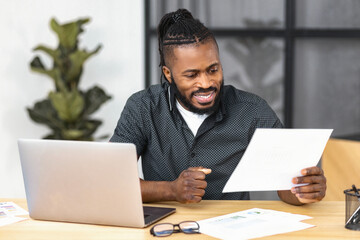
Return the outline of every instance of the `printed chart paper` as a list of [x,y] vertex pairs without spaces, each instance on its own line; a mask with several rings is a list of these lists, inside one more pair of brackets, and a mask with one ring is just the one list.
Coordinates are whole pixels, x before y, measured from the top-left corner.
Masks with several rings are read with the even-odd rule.
[[212,218],[199,221],[198,222],[200,226],[200,232],[207,235],[221,239],[249,239],[262,237],[277,234],[307,229],[315,226],[300,221],[312,218],[308,216],[288,213],[279,211],[256,208],[247,210],[233,213]]
[[25,210],[23,209],[13,202],[0,202],[0,211],[4,213],[4,215],[10,216],[25,215],[30,214]]
[[20,207],[16,204],[12,202],[0,202],[0,226],[4,226],[10,224],[21,221],[25,220],[28,218],[18,217],[16,216],[20,215],[26,215],[29,213],[28,212]]
[[265,129],[257,128],[241,160],[230,177],[223,190],[224,193],[228,192],[255,191],[289,190],[296,185],[292,183],[292,178],[296,177],[301,175],[300,171],[305,168],[309,167],[316,166],[320,159],[329,138],[333,130],[331,129]]

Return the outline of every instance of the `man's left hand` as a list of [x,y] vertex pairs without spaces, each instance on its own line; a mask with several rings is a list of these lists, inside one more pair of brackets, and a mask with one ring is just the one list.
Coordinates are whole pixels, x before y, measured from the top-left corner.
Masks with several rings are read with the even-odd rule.
[[302,176],[293,178],[292,182],[295,184],[300,184],[304,183],[308,185],[294,187],[291,190],[291,191],[301,203],[311,203],[321,201],[325,197],[326,187],[326,179],[323,170],[317,167],[309,167],[311,168],[306,168],[301,171]]

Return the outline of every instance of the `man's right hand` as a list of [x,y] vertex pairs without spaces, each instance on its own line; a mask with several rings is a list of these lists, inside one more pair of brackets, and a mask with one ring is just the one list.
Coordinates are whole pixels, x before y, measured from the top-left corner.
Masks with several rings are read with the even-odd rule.
[[205,190],[203,190],[207,187],[207,183],[205,180],[205,176],[210,173],[211,173],[211,169],[200,167],[191,167],[182,172],[178,178],[171,183],[171,189],[176,201],[183,203],[196,203],[201,201],[204,194],[205,194]]

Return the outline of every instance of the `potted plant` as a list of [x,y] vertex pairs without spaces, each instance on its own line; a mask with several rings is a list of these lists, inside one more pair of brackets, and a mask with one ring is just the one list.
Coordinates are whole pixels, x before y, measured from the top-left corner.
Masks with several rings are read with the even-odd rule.
[[50,139],[79,140],[94,140],[93,135],[97,128],[101,125],[102,121],[90,117],[100,106],[111,98],[100,87],[95,86],[85,91],[79,90],[79,84],[85,61],[101,49],[101,45],[98,45],[94,50],[89,52],[85,49],[79,49],[79,42],[78,38],[79,34],[83,32],[82,26],[91,19],[87,18],[81,19],[61,25],[53,18],[50,22],[50,27],[57,35],[59,42],[57,49],[52,49],[46,46],[42,45],[37,46],[34,50],[44,52],[52,58],[53,63],[51,68],[46,68],[42,62],[39,56],[35,56],[30,65],[32,71],[47,75],[53,80],[54,86],[54,90],[49,93],[47,97],[43,100],[36,102],[33,108],[27,108],[30,118],[37,123],[46,125],[53,131],[43,138]]

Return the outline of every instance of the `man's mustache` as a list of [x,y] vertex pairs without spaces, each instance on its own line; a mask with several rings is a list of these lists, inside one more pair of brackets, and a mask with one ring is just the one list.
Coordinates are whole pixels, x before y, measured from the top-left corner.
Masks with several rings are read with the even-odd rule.
[[194,95],[198,93],[205,93],[213,91],[215,91],[216,93],[217,89],[216,87],[210,87],[206,89],[202,88],[200,88],[196,91],[192,92],[192,95]]

